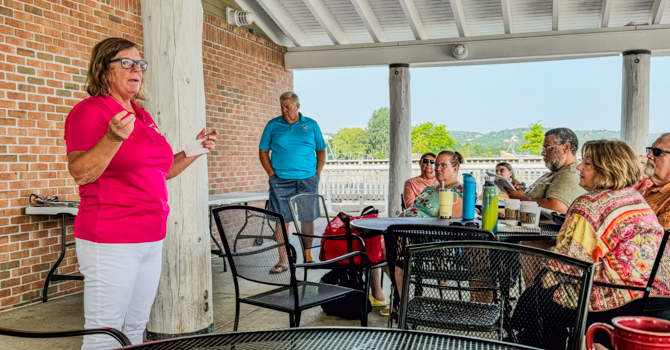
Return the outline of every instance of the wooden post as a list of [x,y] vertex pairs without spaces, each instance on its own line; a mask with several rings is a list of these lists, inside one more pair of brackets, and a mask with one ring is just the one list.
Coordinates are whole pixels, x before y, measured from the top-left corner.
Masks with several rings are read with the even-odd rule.
[[[213,332],[212,285],[209,231],[208,226],[208,178],[206,156],[202,156],[177,177],[167,181],[169,197],[170,212],[167,222],[167,236],[164,243],[162,273],[157,295],[147,327],[147,338],[152,341],[187,335]],[[200,1],[178,0],[141,0],[144,41],[144,55],[150,66],[145,77],[149,92],[145,106],[154,118],[175,153],[182,151],[185,142],[193,140],[206,124],[202,48],[203,22],[203,9]]]
[[408,64],[390,64],[389,69],[390,117],[390,146],[389,169],[389,195],[387,213],[389,217],[395,217],[401,213],[401,197],[404,187],[404,182],[411,177],[411,119],[410,96],[410,73]]
[[629,144],[637,155],[646,155],[645,148],[649,143],[649,102],[650,80],[650,58],[651,52],[646,50],[623,52],[622,108],[621,123],[621,138]]

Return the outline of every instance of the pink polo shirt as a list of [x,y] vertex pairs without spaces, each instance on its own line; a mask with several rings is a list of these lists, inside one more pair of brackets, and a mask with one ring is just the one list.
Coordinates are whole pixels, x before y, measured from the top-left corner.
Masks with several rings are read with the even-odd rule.
[[[139,243],[159,241],[165,237],[167,218],[169,211],[166,178],[173,161],[173,152],[166,139],[162,135],[149,114],[132,102],[133,107],[138,113],[133,132],[122,144],[103,173],[96,181],[79,187],[81,202],[74,226],[75,237],[98,243]],[[68,153],[79,150],[88,151],[107,133],[109,121],[124,108],[110,96],[95,96],[82,101],[74,107],[66,119],[65,128],[65,139]]]

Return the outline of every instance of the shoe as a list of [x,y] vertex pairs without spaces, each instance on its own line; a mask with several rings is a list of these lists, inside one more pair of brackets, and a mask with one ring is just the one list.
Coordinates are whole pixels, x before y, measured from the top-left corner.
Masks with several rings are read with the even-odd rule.
[[370,294],[369,297],[370,302],[373,307],[387,306],[387,302],[385,301],[380,301],[376,299]]
[[387,305],[387,307],[381,310],[380,311],[380,315],[383,316],[389,316],[390,314],[390,309]]
[[276,274],[284,272],[288,270],[290,268],[286,265],[282,265],[278,263],[273,267],[270,269],[269,273],[272,274]]

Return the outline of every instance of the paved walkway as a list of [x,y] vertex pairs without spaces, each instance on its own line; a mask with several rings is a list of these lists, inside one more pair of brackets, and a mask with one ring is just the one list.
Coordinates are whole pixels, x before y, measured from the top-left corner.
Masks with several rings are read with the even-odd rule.
[[[82,328],[84,323],[83,312],[83,294],[79,293],[51,300],[47,303],[39,303],[0,313],[0,327],[40,331],[56,331]],[[222,259],[216,258],[212,260],[214,321],[215,333],[232,332],[234,319],[235,302],[234,287],[230,272],[223,273]],[[288,314],[248,305],[242,304],[239,331],[289,328]],[[51,339],[25,339],[0,336],[0,349],[24,350],[33,349],[65,350],[78,349],[81,344],[81,338]],[[350,321],[326,316],[319,306],[302,313],[301,326],[309,327],[324,326],[359,326],[361,321]],[[240,288],[243,296],[252,295],[270,289],[247,281],[241,281]],[[379,315],[380,308],[374,308],[369,315],[369,326],[374,327],[386,327],[387,318]],[[309,280],[318,281],[325,272],[312,270],[309,274]],[[323,232],[325,225],[325,219],[321,219],[315,227],[315,232]],[[290,241],[300,253],[299,244],[296,238],[291,238]],[[384,284],[387,297],[390,281],[385,277]],[[303,272],[299,270],[297,275],[301,278]],[[302,256],[297,261],[302,262]],[[317,252],[312,254],[316,258]]]

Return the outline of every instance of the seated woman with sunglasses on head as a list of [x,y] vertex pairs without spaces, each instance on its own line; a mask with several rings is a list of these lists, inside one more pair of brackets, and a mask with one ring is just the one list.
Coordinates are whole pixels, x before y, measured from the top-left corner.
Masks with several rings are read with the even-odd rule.
[[[460,197],[462,197],[463,185],[458,180],[458,171],[460,166],[464,161],[463,157],[460,153],[452,151],[442,151],[437,156],[435,162],[435,176],[437,181],[436,185],[425,187],[418,197],[414,201],[411,207],[409,207],[399,216],[412,217],[437,217],[439,214],[439,192],[441,188],[451,189]],[[452,217],[459,218],[462,216],[462,201],[460,200],[453,205],[453,212]]]
[[411,207],[414,201],[423,190],[428,186],[433,186],[439,184],[435,177],[433,167],[435,163],[436,155],[430,152],[427,152],[422,155],[419,162],[421,171],[421,175],[409,179],[405,182],[403,194],[405,207],[407,208]]

